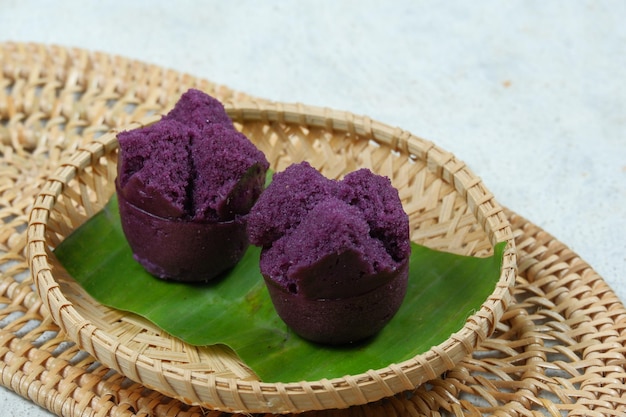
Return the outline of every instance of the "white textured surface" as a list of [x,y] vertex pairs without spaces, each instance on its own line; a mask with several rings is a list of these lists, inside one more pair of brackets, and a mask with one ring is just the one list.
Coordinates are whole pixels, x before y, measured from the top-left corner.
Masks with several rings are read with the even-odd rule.
[[[432,140],[466,162],[484,181],[499,201],[557,237],[590,263],[625,301],[626,243],[626,26],[621,22],[626,14],[626,1],[486,1],[482,2],[370,1],[175,1],[119,1],[96,2],[68,1],[49,2],[5,0],[0,2],[0,41],[30,41],[80,47],[122,55],[192,74],[265,98],[330,107],[365,115]],[[2,388],[0,392],[0,408],[16,415],[50,415]]]

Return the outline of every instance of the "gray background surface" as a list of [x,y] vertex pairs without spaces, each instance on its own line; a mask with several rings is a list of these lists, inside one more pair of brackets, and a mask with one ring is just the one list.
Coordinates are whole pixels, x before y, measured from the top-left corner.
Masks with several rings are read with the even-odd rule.
[[[80,47],[134,58],[201,77],[263,98],[322,106],[351,111],[409,131],[434,142],[468,164],[502,203],[557,237],[590,263],[621,297],[626,300],[624,273],[626,264],[626,57],[626,1],[485,1],[481,2],[377,1],[162,1],[28,1],[0,0],[0,41],[30,41]],[[0,389],[0,407],[3,415],[46,416],[50,414],[5,389]]]

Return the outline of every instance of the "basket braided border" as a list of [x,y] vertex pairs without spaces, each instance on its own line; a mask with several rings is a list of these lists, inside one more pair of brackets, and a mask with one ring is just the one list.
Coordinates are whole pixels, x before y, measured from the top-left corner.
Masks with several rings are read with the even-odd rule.
[[[451,368],[491,334],[511,300],[510,290],[515,278],[515,253],[510,226],[502,210],[482,184],[464,165],[431,143],[419,139],[398,129],[350,113],[290,104],[260,103],[250,105],[232,103],[226,107],[235,122],[257,121],[295,123],[309,127],[324,127],[333,131],[353,132],[390,145],[398,152],[407,152],[426,162],[428,167],[449,181],[468,202],[469,206],[493,243],[509,240],[509,245],[503,263],[502,274],[496,289],[479,311],[470,317],[464,327],[445,342],[407,361],[363,374],[321,381],[290,383],[269,383],[221,378],[209,373],[183,370],[129,349],[80,315],[63,294],[51,270],[46,239],[46,224],[58,198],[72,180],[94,162],[110,154],[117,144],[115,133],[106,134],[76,153],[58,169],[45,184],[34,204],[29,227],[29,255],[35,284],[54,320],[80,346],[107,365],[138,382],[185,401],[221,410],[240,412],[294,412],[346,407],[368,403],[409,390]],[[113,180],[116,172],[109,168],[106,176]],[[106,201],[108,196],[102,196],[96,200]]]

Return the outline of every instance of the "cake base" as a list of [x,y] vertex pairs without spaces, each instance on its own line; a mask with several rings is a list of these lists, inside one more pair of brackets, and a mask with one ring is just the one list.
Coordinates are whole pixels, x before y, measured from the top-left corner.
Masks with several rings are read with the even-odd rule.
[[395,272],[393,278],[370,291],[353,297],[333,299],[327,298],[310,299],[300,293],[293,293],[278,284],[269,277],[264,277],[271,299],[278,314],[285,323],[298,335],[308,340],[319,343],[334,345],[358,342],[376,334],[390,321],[400,307],[406,293],[408,282],[408,258]]
[[128,201],[119,190],[116,184],[122,228],[133,253],[133,257],[151,274],[158,278],[186,282],[205,282],[216,278],[236,264],[244,254],[249,245],[247,237],[244,218],[239,218],[228,222],[204,223],[158,217],[140,209]]

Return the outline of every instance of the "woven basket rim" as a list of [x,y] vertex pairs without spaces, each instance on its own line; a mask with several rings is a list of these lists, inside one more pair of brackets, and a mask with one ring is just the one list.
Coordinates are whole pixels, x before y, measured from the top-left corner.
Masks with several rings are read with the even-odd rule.
[[[228,115],[235,120],[289,123],[327,128],[367,136],[397,151],[426,161],[439,169],[442,177],[452,184],[465,198],[493,245],[498,242],[507,242],[499,279],[493,292],[462,328],[442,343],[415,357],[383,368],[328,380],[274,383],[219,377],[203,371],[190,371],[134,351],[80,315],[61,290],[52,273],[46,241],[46,222],[66,184],[91,163],[117,147],[117,132],[152,123],[159,116],[152,116],[124,127],[112,130],[80,149],[58,167],[42,188],[31,210],[28,228],[28,259],[36,289],[55,322],[67,333],[68,337],[103,363],[128,377],[156,390],[189,403],[196,403],[178,392],[168,383],[168,378],[185,378],[193,390],[208,388],[214,395],[214,402],[199,404],[209,408],[231,412],[263,412],[282,413],[345,407],[364,404],[411,389],[451,368],[493,332],[500,318],[512,300],[511,292],[516,276],[516,254],[513,233],[506,214],[477,176],[448,152],[404,130],[349,112],[294,103],[253,102],[224,102]],[[358,400],[346,402],[343,393],[356,391]],[[159,373],[159,383],[144,376],[155,372]],[[110,352],[108,358],[98,354],[98,346]],[[314,404],[302,408],[301,403]]]

